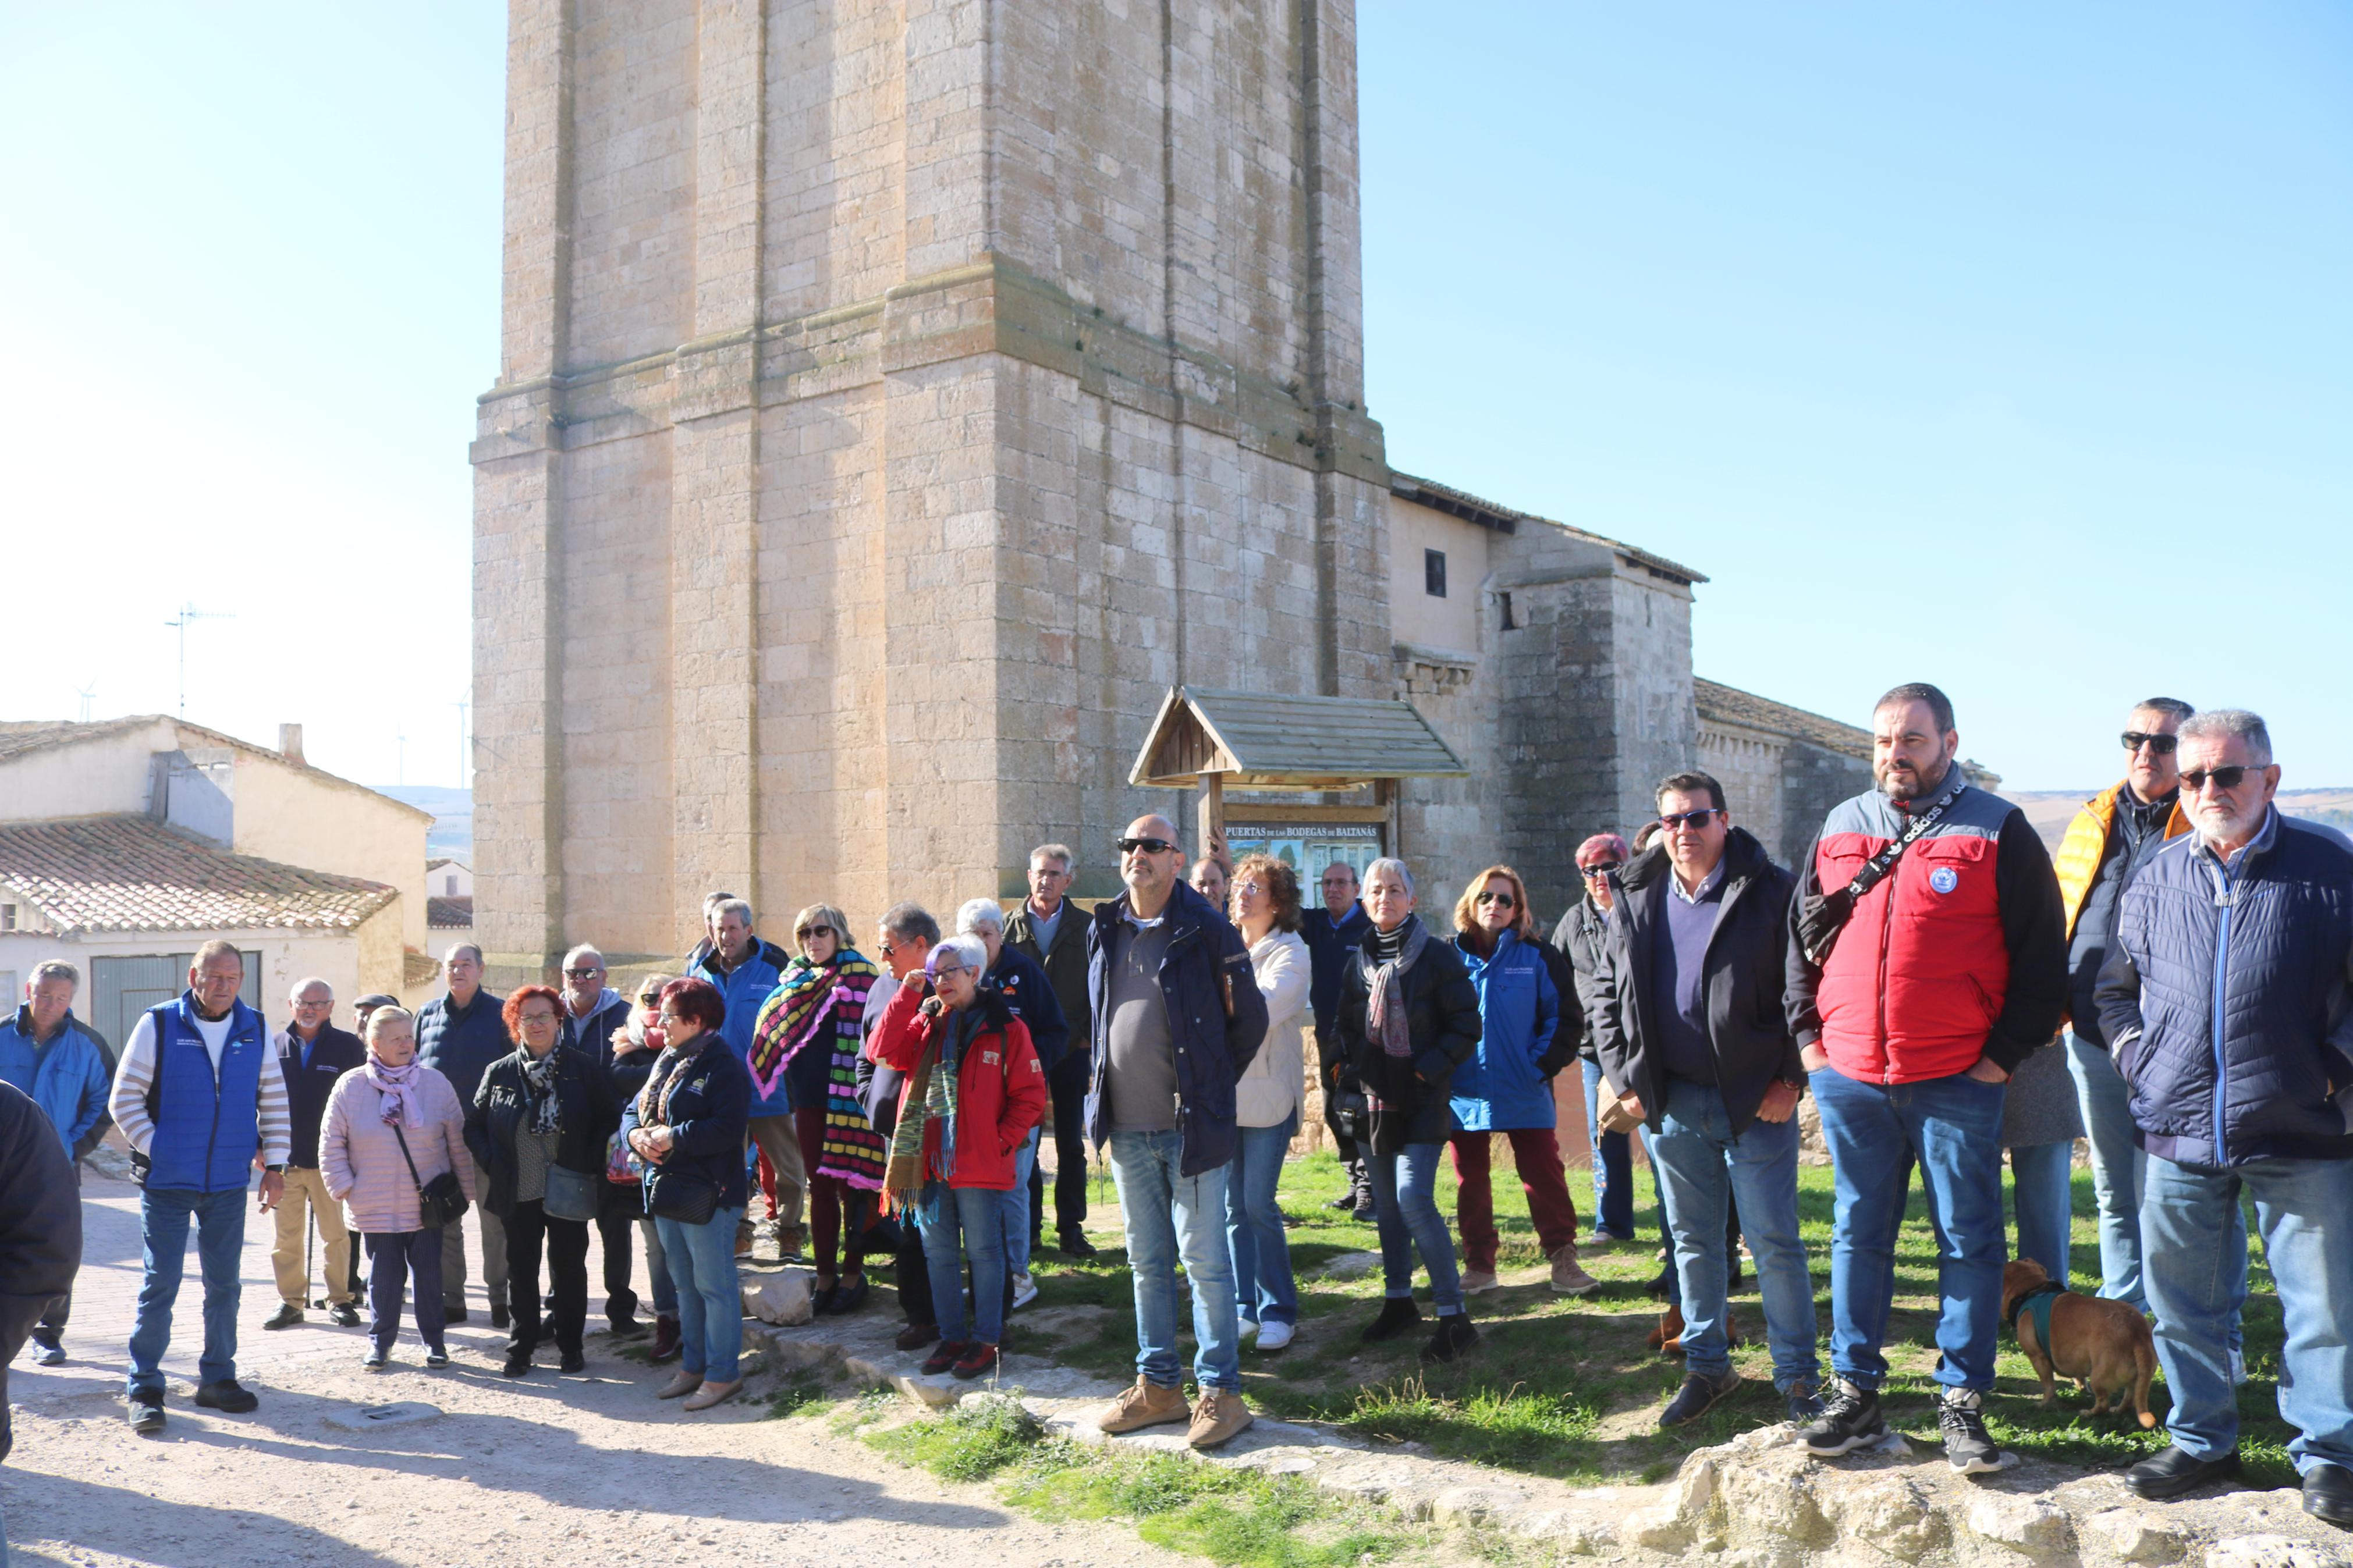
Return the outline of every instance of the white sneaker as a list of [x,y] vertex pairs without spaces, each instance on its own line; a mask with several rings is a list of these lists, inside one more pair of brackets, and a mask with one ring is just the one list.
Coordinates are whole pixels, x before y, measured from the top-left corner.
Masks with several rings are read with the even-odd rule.
[[1295,1331],[1292,1324],[1280,1321],[1265,1321],[1259,1326],[1256,1340],[1257,1348],[1261,1352],[1281,1351],[1293,1340]]
[[1014,1291],[1011,1303],[1012,1309],[1018,1310],[1033,1302],[1038,1299],[1039,1292],[1030,1275],[1024,1273],[1013,1276]]

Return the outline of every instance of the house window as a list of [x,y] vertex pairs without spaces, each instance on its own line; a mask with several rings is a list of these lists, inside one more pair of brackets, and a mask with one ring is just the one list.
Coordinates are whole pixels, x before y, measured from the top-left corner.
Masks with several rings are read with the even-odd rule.
[[1502,630],[1516,629],[1513,610],[1512,598],[1509,592],[1504,592],[1499,595],[1502,616]]
[[17,929],[18,920],[17,907],[13,903],[0,904],[0,931],[14,931]]
[[1443,598],[1447,596],[1446,556],[1444,552],[1427,548],[1424,552],[1425,560],[1425,586],[1428,596]]
[[445,896],[455,898],[458,894],[458,877],[454,874],[448,874],[445,879]]

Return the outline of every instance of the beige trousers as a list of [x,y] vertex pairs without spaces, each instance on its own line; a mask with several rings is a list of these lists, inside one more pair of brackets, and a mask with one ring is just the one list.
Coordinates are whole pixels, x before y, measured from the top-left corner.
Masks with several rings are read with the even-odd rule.
[[325,1245],[324,1275],[329,1302],[354,1302],[356,1299],[348,1288],[352,1237],[346,1226],[343,1205],[328,1196],[321,1170],[289,1166],[284,1173],[284,1194],[274,1210],[275,1226],[272,1263],[277,1289],[283,1303],[300,1308],[309,1305],[310,1279],[306,1277],[305,1243],[310,1216],[315,1214],[319,1231]]
[[[767,1158],[776,1175],[777,1224],[781,1231],[796,1233],[802,1231],[807,1177],[793,1116],[761,1116],[749,1120],[749,1138]],[[759,1202],[756,1186],[744,1213],[748,1224]]]

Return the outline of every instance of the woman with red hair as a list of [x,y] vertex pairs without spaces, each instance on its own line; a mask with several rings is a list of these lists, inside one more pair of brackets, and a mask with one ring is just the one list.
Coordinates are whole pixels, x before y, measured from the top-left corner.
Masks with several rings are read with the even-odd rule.
[[[563,1373],[584,1372],[587,1237],[605,1170],[607,1140],[621,1120],[617,1093],[596,1060],[560,1043],[563,998],[549,985],[519,986],[504,1002],[503,1021],[519,1047],[485,1069],[467,1120],[466,1141],[473,1156],[490,1174],[483,1205],[504,1222],[512,1331],[503,1375],[528,1375],[535,1349],[543,1336],[556,1341]],[[543,1240],[547,1256],[552,1310],[543,1336],[540,1272]]]

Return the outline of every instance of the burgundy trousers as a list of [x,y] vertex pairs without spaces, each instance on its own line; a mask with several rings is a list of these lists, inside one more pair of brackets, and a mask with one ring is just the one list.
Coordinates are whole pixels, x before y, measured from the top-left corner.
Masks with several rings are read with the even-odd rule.
[[[1542,1249],[1547,1257],[1565,1246],[1575,1248],[1577,1219],[1554,1129],[1538,1128],[1505,1131]],[[1491,1178],[1491,1133],[1482,1131],[1456,1133],[1449,1140],[1459,1185],[1457,1221],[1462,1238],[1465,1268],[1493,1272],[1500,1239],[1493,1220]]]

